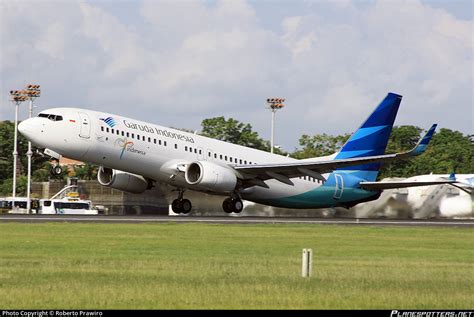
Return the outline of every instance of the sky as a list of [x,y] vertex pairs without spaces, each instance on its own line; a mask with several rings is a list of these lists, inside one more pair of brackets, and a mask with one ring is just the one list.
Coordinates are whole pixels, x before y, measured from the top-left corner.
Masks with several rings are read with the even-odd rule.
[[[125,116],[165,126],[199,130],[202,119],[220,116],[251,124],[261,137],[270,140],[271,115],[265,100],[270,97],[285,97],[285,107],[276,113],[275,143],[287,151],[294,151],[302,134],[311,135],[325,133],[335,135],[354,132],[388,92],[394,92],[404,96],[394,125],[414,125],[427,129],[432,123],[467,134],[474,134],[473,74],[474,70],[473,55],[474,26],[472,1],[458,0],[311,1],[299,0],[162,1],[156,0],[132,1],[58,1],[0,0],[0,120],[14,119],[14,106],[9,100],[9,91],[33,83],[41,84],[42,94],[35,102],[35,113],[48,108],[70,106],[91,109]],[[21,110],[20,118],[27,118],[26,103]]]

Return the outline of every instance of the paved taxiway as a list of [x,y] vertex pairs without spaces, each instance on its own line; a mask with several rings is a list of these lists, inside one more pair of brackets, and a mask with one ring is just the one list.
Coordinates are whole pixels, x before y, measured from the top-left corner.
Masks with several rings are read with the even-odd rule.
[[259,217],[225,216],[219,217],[197,216],[106,216],[102,215],[92,216],[50,215],[16,215],[8,214],[6,215],[0,215],[0,222],[24,222],[28,223],[51,222],[68,222],[113,223],[165,223],[169,222],[182,223],[192,223],[245,224],[298,224],[361,225],[384,226],[439,226],[462,227],[474,228],[474,219],[431,219],[427,220],[423,219],[359,219],[337,218],[307,218]]

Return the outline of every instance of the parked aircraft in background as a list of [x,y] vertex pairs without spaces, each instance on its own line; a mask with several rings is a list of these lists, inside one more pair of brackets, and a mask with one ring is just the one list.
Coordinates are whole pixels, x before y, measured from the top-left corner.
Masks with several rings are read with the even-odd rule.
[[[473,216],[473,197],[472,189],[474,184],[470,184],[470,180],[474,180],[474,174],[456,174],[434,174],[418,175],[407,178],[399,178],[395,179],[398,182],[438,181],[439,180],[455,179],[457,183],[442,184],[431,186],[422,186],[387,190],[382,193],[381,197],[377,200],[357,205],[353,210],[357,218],[381,217],[394,218],[415,218],[419,219],[423,218],[442,217],[450,218],[455,217],[469,217]],[[383,182],[389,182],[393,180],[388,178],[381,181]]]
[[362,202],[378,199],[383,189],[428,185],[455,182],[451,180],[404,182],[375,182],[381,163],[399,159],[406,159],[424,152],[437,126],[432,126],[415,147],[408,152],[393,154],[384,154],[402,96],[390,92],[361,126],[349,139],[340,151],[330,156],[299,160],[225,142],[112,114],[76,108],[55,108],[42,111],[38,116],[24,121],[18,127],[20,132],[35,144],[45,149],[44,153],[56,159],[63,156],[100,165],[98,180],[102,185],[133,193],[141,193],[153,186],[154,182],[168,183],[177,189],[177,197],[172,204],[173,212],[188,213],[192,208],[191,202],[184,198],[184,191],[188,189],[225,196],[222,207],[227,213],[240,212],[243,206],[242,199],[273,206],[292,208],[318,208],[340,206],[348,208]]

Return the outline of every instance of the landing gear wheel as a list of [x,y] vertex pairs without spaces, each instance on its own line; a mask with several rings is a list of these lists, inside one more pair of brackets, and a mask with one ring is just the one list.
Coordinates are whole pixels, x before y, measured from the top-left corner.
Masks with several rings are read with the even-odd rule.
[[233,199],[232,202],[232,206],[233,212],[238,213],[240,213],[243,209],[243,204],[241,200],[239,199]]
[[234,212],[235,213],[239,213],[241,212],[243,208],[243,204],[241,200],[239,198],[231,199],[233,198],[229,198],[225,199],[222,206],[224,210],[226,213],[230,213]]
[[191,211],[192,207],[190,200],[186,199],[174,199],[172,203],[172,208],[173,212],[180,214],[187,214]]
[[57,176],[59,176],[62,172],[62,170],[61,166],[57,165],[51,167],[51,171],[50,171],[52,175]]
[[232,213],[231,204],[232,206],[232,199],[230,198],[228,198],[224,200],[222,206],[223,210],[227,213]]
[[179,214],[183,211],[181,211],[182,207],[182,200],[176,199],[174,200],[173,200],[172,204],[172,208],[173,212],[174,212],[178,214]]
[[182,209],[181,209],[183,214],[187,214],[191,211],[192,207],[191,201],[187,199],[183,199],[181,202],[181,205]]

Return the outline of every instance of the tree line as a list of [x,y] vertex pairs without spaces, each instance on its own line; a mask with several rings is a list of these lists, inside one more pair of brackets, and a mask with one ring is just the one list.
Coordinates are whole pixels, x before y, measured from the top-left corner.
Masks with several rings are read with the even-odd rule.
[[[379,179],[390,177],[407,177],[416,175],[433,173],[438,174],[461,173],[474,173],[474,135],[465,135],[458,131],[442,128],[434,135],[428,148],[424,154],[407,161],[396,161],[383,165],[379,174]],[[232,118],[226,119],[222,116],[202,120],[202,129],[200,134],[206,136],[228,142],[258,149],[265,151],[270,151],[270,142],[261,138],[252,128],[250,124],[240,122]],[[274,153],[300,159],[329,155],[338,151],[350,136],[349,134],[339,135],[315,134],[317,135],[302,135],[299,140],[299,147],[292,152],[286,152],[276,148]],[[0,126],[0,196],[6,196],[11,195],[13,171],[13,164],[14,124],[9,121],[1,121]],[[33,147],[32,170],[32,181],[47,181],[53,179],[63,179],[67,177],[77,177],[81,179],[96,179],[97,167],[87,163],[68,171],[64,169],[62,175],[52,176],[49,171],[51,166],[49,160]],[[393,130],[385,153],[394,153],[406,151],[414,147],[424,131],[420,128],[415,126],[395,126]],[[26,191],[27,140],[18,132],[18,158],[17,191],[18,195],[24,195]]]

